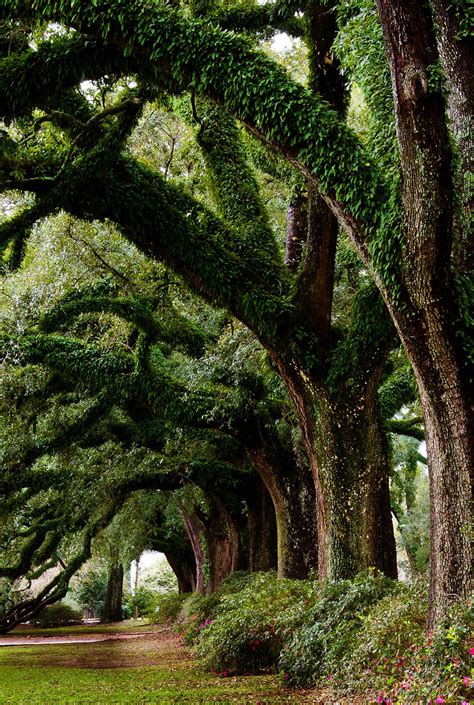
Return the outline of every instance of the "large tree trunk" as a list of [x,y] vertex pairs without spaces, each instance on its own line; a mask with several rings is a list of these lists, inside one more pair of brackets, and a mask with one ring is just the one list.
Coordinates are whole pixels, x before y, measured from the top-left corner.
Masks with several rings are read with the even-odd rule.
[[380,365],[373,373],[369,381],[356,397],[343,386],[337,395],[329,393],[326,387],[314,385],[291,372],[291,366],[281,370],[297,408],[307,450],[313,472],[317,505],[318,561],[319,578],[341,579],[352,577],[359,571],[373,566],[391,577],[397,578],[396,551],[390,506],[389,485],[389,468],[385,438],[379,418],[377,403],[377,393],[381,369]]
[[383,436],[376,421],[373,398],[367,397],[359,399],[357,406],[354,400],[336,402],[330,398],[322,399],[320,394],[317,402],[321,420],[316,426],[315,446],[318,462],[318,475],[322,489],[320,500],[323,506],[321,513],[325,516],[326,533],[319,544],[325,543],[323,551],[325,562],[320,564],[321,575],[335,579],[352,577],[361,570],[374,567],[393,578],[397,578],[396,553],[391,514],[388,478],[388,462],[383,443]]
[[460,357],[459,345],[452,327],[452,313],[447,309],[440,313],[441,301],[436,309],[427,308],[425,315],[411,321],[401,321],[400,332],[416,377],[423,409],[430,484],[430,629],[441,620],[451,602],[469,597],[471,588],[472,548],[471,544],[472,490],[474,459],[473,439],[474,435],[472,408],[465,391],[469,386]]
[[122,605],[123,597],[123,581],[124,573],[122,564],[118,563],[111,566],[109,570],[109,575],[108,579],[106,597],[102,614],[101,621],[104,623],[122,621],[123,619]]
[[277,570],[277,529],[274,505],[271,497],[262,479],[258,476],[249,488],[245,498],[248,518],[248,568],[250,572]]
[[409,0],[377,0],[387,55],[391,69],[402,177],[402,193],[405,221],[402,273],[406,296],[404,309],[392,307],[392,313],[416,376],[425,418],[425,430],[430,479],[430,627],[439,622],[450,603],[469,594],[472,553],[469,536],[474,444],[469,380],[456,324],[459,314],[453,295],[454,290],[452,269],[453,181],[452,157],[445,113],[446,106],[442,91],[432,87],[429,73],[439,59],[429,3],[423,0],[415,4]]

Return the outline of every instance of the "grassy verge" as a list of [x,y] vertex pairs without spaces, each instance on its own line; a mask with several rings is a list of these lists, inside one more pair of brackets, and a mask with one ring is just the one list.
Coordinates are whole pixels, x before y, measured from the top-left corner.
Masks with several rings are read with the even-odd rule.
[[[162,705],[192,703],[247,703],[271,705],[279,703],[315,703],[309,693],[291,692],[281,688],[275,676],[268,675],[222,678],[203,672],[184,649],[180,639],[166,631],[141,636],[136,628],[130,639],[118,639],[105,642],[18,647],[4,647],[0,649],[0,702],[17,704],[74,703],[158,703]],[[78,628],[54,630],[62,635],[77,636]]]

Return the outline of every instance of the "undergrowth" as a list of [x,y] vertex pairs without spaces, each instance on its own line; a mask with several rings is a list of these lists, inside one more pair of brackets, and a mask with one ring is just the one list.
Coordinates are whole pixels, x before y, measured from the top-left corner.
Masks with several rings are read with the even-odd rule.
[[360,574],[353,580],[324,582],[278,579],[273,573],[241,574],[226,581],[215,594],[203,596],[193,595],[183,598],[174,624],[194,650],[207,670],[226,676],[248,673],[277,672],[287,686],[316,687],[343,697],[365,697],[364,702],[392,705],[468,704],[474,682],[468,665],[474,651],[469,643],[470,606],[465,604],[453,608],[447,620],[433,633],[426,633],[427,607],[426,587],[421,584],[410,585],[394,581],[374,572]]

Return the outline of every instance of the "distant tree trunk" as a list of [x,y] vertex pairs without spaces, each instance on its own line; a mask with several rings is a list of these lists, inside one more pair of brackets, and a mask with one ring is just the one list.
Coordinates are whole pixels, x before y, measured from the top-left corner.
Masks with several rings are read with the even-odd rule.
[[178,581],[178,591],[180,594],[194,592],[196,588],[195,564],[194,555],[190,550],[189,555],[183,552],[179,556],[169,551],[165,551],[165,555]]
[[199,521],[195,515],[189,512],[181,504],[180,511],[187,534],[190,541],[194,556],[195,562],[195,592],[205,595],[206,587],[203,569],[204,563],[204,554],[201,545],[201,538],[202,528]]
[[109,575],[108,579],[106,596],[101,621],[104,623],[122,621],[123,619],[122,605],[123,597],[123,582],[124,572],[122,563],[118,563],[111,566],[109,570]]
[[248,569],[250,573],[260,571],[277,570],[277,530],[274,505],[270,495],[261,478],[257,476],[245,496],[248,518]]
[[273,448],[263,443],[256,447],[247,449],[248,455],[256,471],[261,477],[273,501],[276,520],[277,542],[277,568],[279,577],[298,579],[307,579],[311,571],[317,570],[317,553],[316,508],[314,485],[309,468],[304,464],[298,464],[293,453],[285,451],[281,448]]
[[208,501],[208,511],[206,516],[199,508],[195,508],[195,513],[202,525],[206,541],[209,572],[209,579],[206,591],[210,593],[215,592],[224,580],[228,576],[237,569],[239,558],[239,530],[237,525],[224,503],[216,494],[206,490]]

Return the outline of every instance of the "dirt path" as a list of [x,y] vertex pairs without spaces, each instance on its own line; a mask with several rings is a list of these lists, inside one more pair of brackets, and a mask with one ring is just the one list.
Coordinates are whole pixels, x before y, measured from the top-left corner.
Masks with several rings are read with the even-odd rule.
[[2,637],[0,640],[0,647],[29,646],[63,644],[70,644],[91,643],[109,641],[141,639],[152,634],[156,634],[156,630],[150,631],[142,631],[138,632],[123,633],[119,632],[108,632],[93,634],[75,634],[60,636],[37,636],[33,635],[19,636],[15,634],[8,637]]
[[97,705],[116,703],[169,705],[225,703],[263,705],[291,704],[296,705],[355,705],[355,700],[336,699],[323,692],[292,690],[283,687],[273,675],[242,676],[225,678],[204,672],[186,648],[181,638],[168,629],[142,628],[81,634],[77,628],[59,635],[47,634],[43,636],[17,633],[3,637],[1,643],[8,642],[8,647],[0,649],[0,703],[48,705],[52,703],[93,703]]

